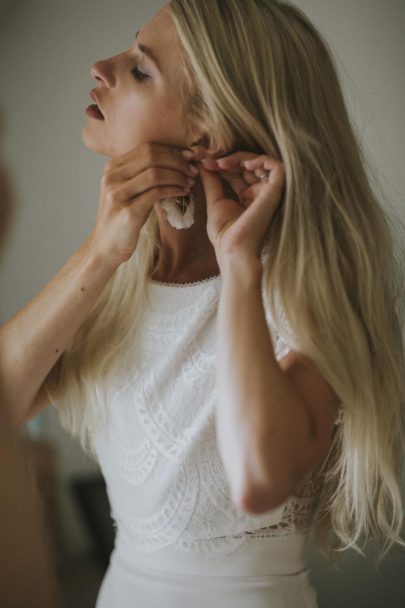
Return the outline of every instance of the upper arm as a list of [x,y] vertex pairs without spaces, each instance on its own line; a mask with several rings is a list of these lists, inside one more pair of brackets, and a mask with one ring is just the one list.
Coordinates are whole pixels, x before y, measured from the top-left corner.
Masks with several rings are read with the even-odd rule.
[[58,394],[58,383],[62,359],[62,355],[51,369],[36,395],[34,400],[23,421],[24,424],[37,415],[50,404],[50,400],[44,385],[46,384],[54,400],[57,400]]
[[307,453],[296,464],[298,472],[303,476],[325,456],[331,444],[334,426],[341,401],[330,385],[325,379],[311,359],[301,353],[295,351],[291,351],[278,362],[281,368],[287,375],[293,387],[301,398],[299,402],[307,411],[313,431],[313,435],[309,444]]
[[246,501],[242,509],[250,513],[261,514],[277,507],[289,497],[326,455],[331,445],[334,425],[338,415],[340,400],[313,362],[308,357],[297,351],[289,350],[288,354],[281,357],[278,361],[279,366],[288,377],[290,384],[299,398],[294,400],[294,407],[303,408],[313,433],[308,433],[308,424],[302,427],[302,432],[297,426],[304,418],[298,415],[291,421],[294,426],[292,435],[294,439],[283,450],[283,462],[286,466],[282,468],[278,466],[272,476],[273,483],[266,487],[262,486],[247,495]]

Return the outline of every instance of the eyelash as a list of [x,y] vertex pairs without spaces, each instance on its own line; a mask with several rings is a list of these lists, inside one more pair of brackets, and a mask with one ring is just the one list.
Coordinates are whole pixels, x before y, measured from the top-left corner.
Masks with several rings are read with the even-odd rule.
[[142,82],[148,78],[150,76],[140,71],[137,66],[130,72],[134,75],[134,77],[137,81]]

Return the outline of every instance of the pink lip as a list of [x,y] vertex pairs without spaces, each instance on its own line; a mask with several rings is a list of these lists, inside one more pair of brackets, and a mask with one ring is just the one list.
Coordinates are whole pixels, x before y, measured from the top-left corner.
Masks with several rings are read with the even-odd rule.
[[104,120],[104,117],[96,104],[91,104],[91,105],[87,107],[86,112],[88,115],[99,120]]

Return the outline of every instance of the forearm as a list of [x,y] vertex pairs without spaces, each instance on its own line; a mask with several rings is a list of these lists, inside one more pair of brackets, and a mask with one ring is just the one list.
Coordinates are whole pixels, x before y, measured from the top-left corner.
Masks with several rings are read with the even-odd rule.
[[13,410],[13,414],[19,419],[23,419],[43,382],[54,365],[61,355],[72,338],[88,315],[94,303],[113,274],[115,270],[92,251],[88,238],[43,289],[24,307],[0,327],[0,383],[4,401]]
[[224,466],[227,472],[235,501],[240,502],[251,493],[266,488],[281,496],[291,482],[291,470],[292,454],[303,442],[302,429],[310,430],[304,407],[297,407],[300,397],[290,384],[287,376],[280,367],[276,359],[263,305],[261,290],[262,268],[254,261],[251,266],[237,267],[230,265],[224,273],[218,313],[217,342],[217,369],[218,401],[216,418],[218,443]]

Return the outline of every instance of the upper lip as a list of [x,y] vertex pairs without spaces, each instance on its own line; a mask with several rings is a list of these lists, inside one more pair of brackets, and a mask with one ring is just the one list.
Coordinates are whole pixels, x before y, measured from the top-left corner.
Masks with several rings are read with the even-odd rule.
[[90,97],[95,101],[98,106],[101,112],[101,109],[99,101],[94,89],[92,89],[90,93]]

